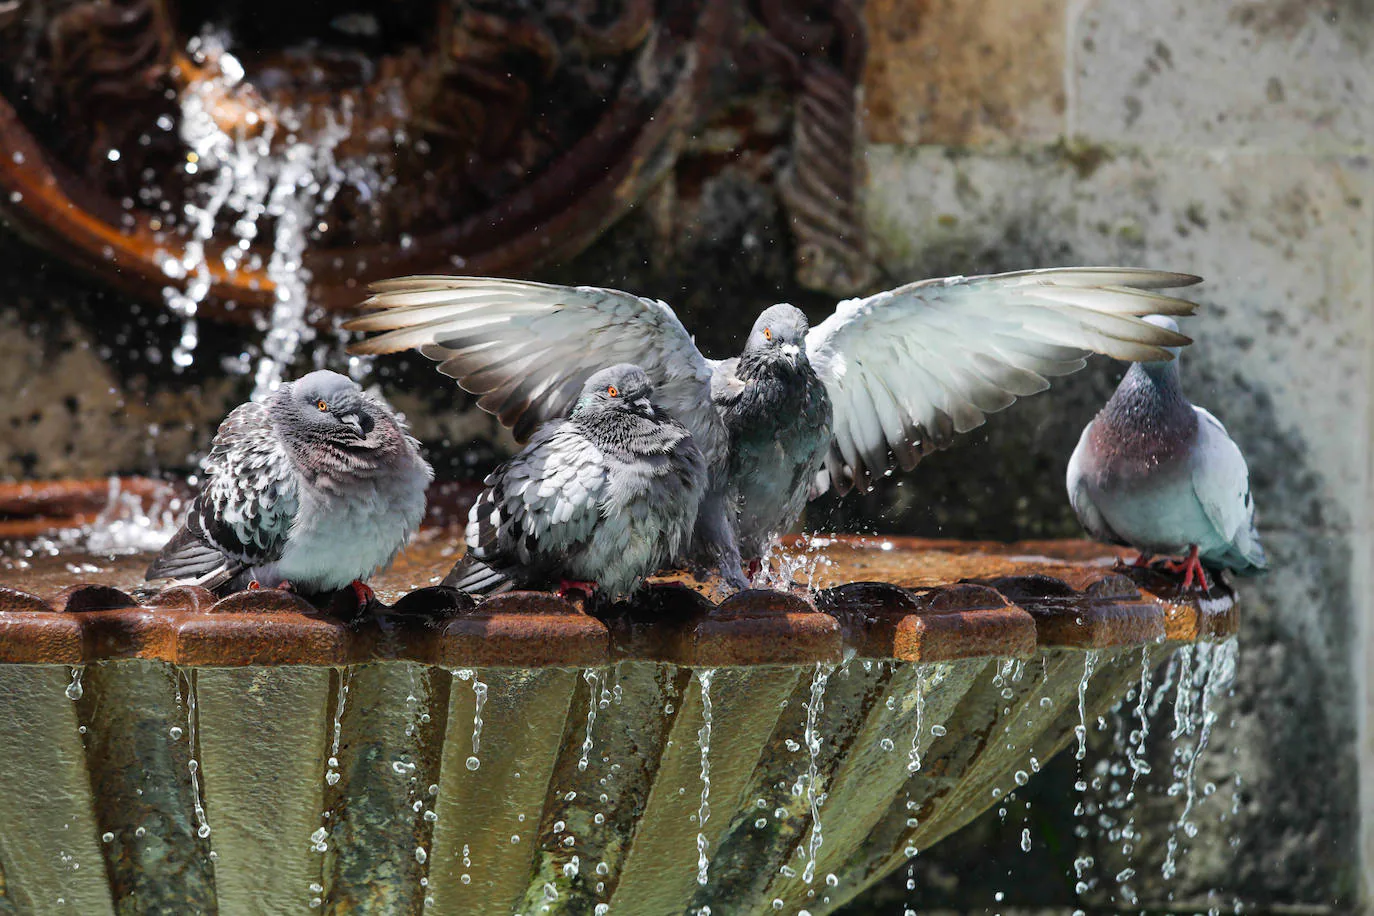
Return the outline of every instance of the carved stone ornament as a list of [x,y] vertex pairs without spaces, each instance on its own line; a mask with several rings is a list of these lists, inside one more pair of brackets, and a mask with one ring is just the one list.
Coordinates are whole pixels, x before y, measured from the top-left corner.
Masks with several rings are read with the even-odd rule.
[[730,97],[738,70],[763,67],[793,98],[792,150],[779,187],[797,243],[799,280],[841,293],[862,287],[868,271],[856,214],[855,95],[865,49],[861,16],[844,0],[761,0],[750,8],[720,0],[560,0],[533,5],[477,0],[209,2],[199,0],[0,0],[0,212],[46,247],[143,294],[174,287],[208,308],[269,306],[280,270],[297,268],[312,280],[311,300],[331,309],[353,306],[367,281],[411,272],[518,275],[578,253],[644,197],[673,165],[687,137]]

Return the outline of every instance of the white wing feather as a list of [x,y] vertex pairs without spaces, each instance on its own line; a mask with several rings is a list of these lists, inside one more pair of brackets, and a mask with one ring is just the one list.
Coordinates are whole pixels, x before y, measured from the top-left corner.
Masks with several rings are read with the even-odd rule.
[[1078,371],[1092,352],[1130,361],[1169,359],[1162,347],[1189,344],[1189,338],[1141,320],[1143,315],[1189,315],[1195,304],[1151,291],[1199,282],[1191,275],[1127,268],[1067,268],[923,281],[861,299],[841,301],[835,313],[808,333],[806,350],[834,405],[834,438],[815,491],[823,492],[827,484],[844,493],[857,482],[866,486],[894,463],[908,470],[931,451],[948,446],[956,435],[981,425],[987,415],[1048,387],[1048,378]]
[[478,404],[513,429],[518,440],[525,441],[544,421],[568,415],[585,379],[600,368],[626,361],[642,367],[655,383],[655,401],[686,425],[712,466],[723,460],[727,446],[726,433],[709,397],[712,370],[673,311],[665,303],[610,289],[562,286],[497,278],[418,276],[372,284],[372,296],[362,305],[373,312],[345,323],[349,330],[386,332],[350,346],[352,353],[381,354],[414,348],[439,363],[439,371],[456,379],[464,390],[479,396]]

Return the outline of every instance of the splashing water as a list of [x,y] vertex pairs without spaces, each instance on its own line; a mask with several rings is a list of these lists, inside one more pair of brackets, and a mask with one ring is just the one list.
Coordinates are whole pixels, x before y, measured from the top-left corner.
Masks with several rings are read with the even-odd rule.
[[[323,212],[345,185],[357,188],[366,200],[384,191],[389,183],[361,163],[340,163],[334,153],[351,132],[352,113],[346,97],[339,106],[340,116],[326,109],[324,125],[304,140],[298,138],[306,115],[289,109],[276,111],[269,117],[257,113],[243,90],[244,67],[230,51],[227,33],[208,31],[189,40],[186,53],[211,76],[194,81],[180,99],[179,133],[188,151],[185,172],[204,176],[199,200],[184,205],[186,233],[182,257],[164,256],[161,267],[173,284],[164,289],[164,298],[171,311],[183,320],[182,335],[171,356],[178,371],[192,365],[199,340],[197,315],[215,280],[206,246],[231,218],[234,243],[226,246],[220,258],[223,269],[231,273],[245,266],[262,269],[261,258],[249,251],[267,219],[272,223],[272,251],[264,270],[275,292],[259,362],[255,368],[253,399],[260,400],[276,388],[302,347],[315,337],[306,319],[310,273],[302,264],[310,234],[324,231]],[[222,126],[215,116],[225,98],[243,102],[248,110],[244,119],[256,132]],[[170,119],[159,126],[171,129]]]
[[583,677],[589,688],[589,699],[585,735],[581,748],[582,752],[578,762],[578,771],[585,771],[588,767],[593,746],[593,731],[596,719],[598,704],[598,685],[602,676],[594,669],[589,668],[583,670]]
[[710,686],[716,669],[702,669],[697,672],[701,695],[703,725],[698,731],[698,737],[700,752],[700,775],[702,786],[700,801],[697,816],[698,884],[704,886],[708,882],[709,859],[707,852],[708,842],[703,828],[710,816],[709,798],[710,790],[710,762],[709,757],[712,722],[712,703],[710,695]]
[[810,690],[810,699],[807,709],[806,723],[803,736],[808,755],[808,764],[806,793],[811,815],[811,828],[807,850],[807,861],[802,878],[809,885],[814,881],[818,853],[823,843],[823,837],[820,807],[825,795],[819,791],[817,784],[819,777],[818,759],[822,744],[817,727],[820,713],[823,708],[825,688],[835,666],[824,663],[817,663]]
[[[760,586],[787,590],[799,584],[808,591],[813,591],[818,587],[816,583],[821,579],[823,570],[834,565],[834,560],[823,551],[832,543],[831,539],[808,536],[798,541],[795,552],[788,552],[776,546],[763,559],[763,565],[758,575],[763,579]],[[776,569],[771,561],[776,561]]]
[[105,506],[91,523],[83,529],[86,550],[93,553],[106,554],[127,554],[160,549],[177,529],[181,507],[181,499],[158,497],[145,508],[144,502],[136,493],[126,492],[118,476],[108,478],[107,500]]

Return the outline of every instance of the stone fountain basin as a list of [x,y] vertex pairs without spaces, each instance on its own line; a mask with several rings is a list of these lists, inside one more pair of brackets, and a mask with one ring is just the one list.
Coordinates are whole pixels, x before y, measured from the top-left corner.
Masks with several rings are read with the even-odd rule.
[[129,592],[148,557],[9,556],[0,570],[0,691],[10,727],[0,731],[5,800],[0,806],[1,911],[147,912],[526,913],[827,913],[973,818],[1069,743],[1175,644],[1230,637],[1239,622],[1229,590],[1186,601],[1148,574],[1120,574],[1108,549],[1076,540],[1002,545],[897,539],[792,539],[785,553],[810,557],[815,590],[751,590],[717,602],[676,581],[655,582],[633,603],[596,612],[543,593],[512,593],[475,606],[428,584],[452,563],[452,537],[431,531],[377,586],[386,608],[360,618],[347,603],[321,609],[280,591],[245,592],[219,601],[199,590],[175,589],[138,600]]

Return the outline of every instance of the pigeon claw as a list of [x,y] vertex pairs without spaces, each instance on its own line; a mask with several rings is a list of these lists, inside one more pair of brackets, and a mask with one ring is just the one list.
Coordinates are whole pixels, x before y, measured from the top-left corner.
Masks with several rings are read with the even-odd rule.
[[1180,561],[1168,561],[1162,565],[1172,573],[1183,573],[1182,589],[1187,590],[1194,587],[1198,590],[1205,592],[1211,590],[1203,568],[1198,556],[1199,550],[1198,545],[1191,545],[1187,557]]
[[578,595],[585,600],[590,600],[596,588],[596,582],[582,580],[564,579],[560,581],[557,593],[559,597],[571,601],[574,595]]
[[364,607],[376,600],[375,592],[368,585],[359,579],[355,579],[349,584],[355,596],[359,607]]
[[1142,551],[1129,565],[1133,568],[1149,568],[1153,561],[1152,555]]

